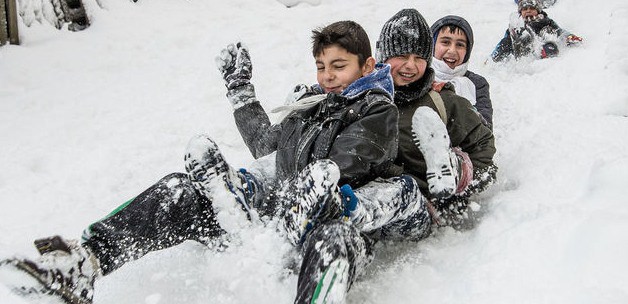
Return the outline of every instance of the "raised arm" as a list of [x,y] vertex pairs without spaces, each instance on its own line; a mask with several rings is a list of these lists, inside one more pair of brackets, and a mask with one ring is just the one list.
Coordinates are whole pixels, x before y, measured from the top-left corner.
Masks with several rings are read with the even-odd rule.
[[245,143],[254,157],[259,158],[269,154],[276,150],[277,146],[277,140],[280,128],[280,125],[271,125],[268,115],[256,98],[254,87],[250,82],[252,75],[252,65],[248,49],[241,42],[234,44],[229,44],[216,59],[217,66],[223,77],[227,90],[227,98],[233,106],[235,122],[242,137]]

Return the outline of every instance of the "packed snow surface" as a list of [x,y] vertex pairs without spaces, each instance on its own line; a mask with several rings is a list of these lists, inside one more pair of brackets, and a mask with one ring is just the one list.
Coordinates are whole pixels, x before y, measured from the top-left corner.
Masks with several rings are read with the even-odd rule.
[[[484,63],[506,29],[510,13],[517,8],[512,0],[378,1],[319,0],[307,2],[266,0],[149,0],[129,1],[83,0],[93,25],[80,33],[54,29],[42,15],[48,9],[38,0],[18,0],[21,13],[20,30],[21,45],[0,46],[0,201],[0,257],[34,256],[33,239],[56,234],[77,239],[83,229],[169,173],[183,170],[183,152],[190,137],[203,132],[212,136],[233,167],[246,167],[253,160],[236,130],[223,82],[213,60],[225,45],[241,39],[250,49],[257,95],[267,110],[281,105],[296,83],[315,83],[315,66],[310,49],[311,29],[348,18],[364,25],[374,46],[383,23],[402,8],[417,7],[430,24],[446,14],[463,15],[473,27],[476,38],[469,69],[486,77],[491,86],[499,172],[497,184],[477,199],[485,215],[475,229],[459,232],[445,228],[419,243],[383,243],[377,246],[375,260],[348,293],[349,303],[628,303],[628,135],[628,3],[624,0],[589,1],[561,0],[546,10],[559,25],[584,38],[582,47],[563,50],[559,57],[540,61],[523,60],[501,64]],[[271,229],[240,223],[241,237],[222,253],[191,242],[145,256],[97,282],[94,304],[261,303],[290,303],[296,293],[296,275],[284,266],[291,247]],[[26,303],[1,286],[0,303]]]

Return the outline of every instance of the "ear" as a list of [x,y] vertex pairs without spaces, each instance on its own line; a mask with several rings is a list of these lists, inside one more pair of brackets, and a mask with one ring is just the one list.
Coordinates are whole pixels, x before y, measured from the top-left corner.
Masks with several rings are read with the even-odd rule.
[[366,60],[366,61],[362,68],[362,76],[365,76],[371,73],[374,69],[376,62],[374,58],[372,57],[368,57]]

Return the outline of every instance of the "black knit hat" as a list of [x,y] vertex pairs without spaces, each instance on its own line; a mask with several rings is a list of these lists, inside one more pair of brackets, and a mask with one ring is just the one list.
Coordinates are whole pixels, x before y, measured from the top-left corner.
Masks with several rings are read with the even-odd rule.
[[377,45],[377,62],[384,62],[392,57],[408,54],[415,54],[426,60],[429,66],[431,62],[432,54],[433,50],[432,37],[429,27],[423,16],[415,9],[403,9],[396,14],[384,24]]
[[474,42],[474,38],[472,29],[469,23],[463,18],[459,16],[452,15],[448,15],[436,21],[430,28],[433,36],[433,41],[435,44],[439,32],[443,27],[452,25],[458,27],[463,31],[466,36],[467,40],[467,51],[465,56],[463,60],[463,63],[467,62],[470,57]]

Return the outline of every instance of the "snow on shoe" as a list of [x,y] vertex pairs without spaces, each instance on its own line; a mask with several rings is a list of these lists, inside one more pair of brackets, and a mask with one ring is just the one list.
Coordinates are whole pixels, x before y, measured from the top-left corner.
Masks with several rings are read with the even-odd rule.
[[429,192],[436,198],[445,198],[451,196],[456,191],[457,185],[457,158],[450,148],[450,140],[445,126],[443,122],[435,111],[428,107],[419,107],[415,112],[412,119],[412,127],[415,143],[423,155],[427,166],[427,179]]
[[337,184],[340,177],[339,167],[332,161],[323,159],[310,164],[301,171],[295,178],[288,181],[282,188],[280,195],[280,200],[286,211],[280,224],[284,229],[289,240],[294,244],[301,244],[307,233],[319,223],[332,218],[340,218],[342,211],[342,204]]
[[242,205],[243,209],[250,213],[251,209],[250,202],[250,197],[254,195],[254,189],[248,189],[247,184],[243,180],[244,178],[241,173],[236,171],[228,165],[215,142],[206,135],[199,135],[192,138],[188,144],[184,158],[186,170],[193,185],[207,197],[212,198],[221,196],[224,193],[216,193],[224,188],[233,194],[235,201]]
[[64,248],[54,248],[34,260],[18,258],[13,258],[0,261],[0,280],[13,292],[31,300],[51,302],[53,301],[71,304],[91,304],[94,293],[93,285],[99,270],[96,258],[86,249],[75,242],[71,243],[63,241]]

